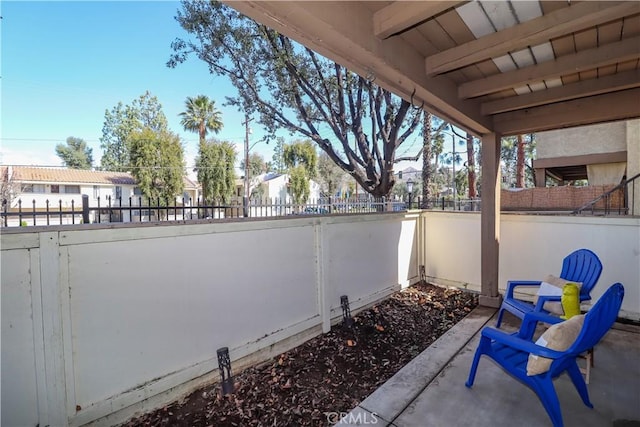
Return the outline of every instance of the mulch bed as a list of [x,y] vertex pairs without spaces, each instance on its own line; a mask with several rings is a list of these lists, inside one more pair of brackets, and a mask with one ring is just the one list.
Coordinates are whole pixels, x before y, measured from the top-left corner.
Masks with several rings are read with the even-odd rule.
[[219,392],[219,385],[204,387],[178,402],[127,422],[123,427],[144,426],[323,426],[335,423],[335,413],[348,412],[466,315],[477,305],[477,296],[469,292],[439,287],[425,283],[420,283],[403,291],[397,292],[373,307],[354,316],[355,322],[351,329],[341,324],[334,326],[330,332],[317,337],[257,367],[249,368],[235,376],[236,392],[223,398]]

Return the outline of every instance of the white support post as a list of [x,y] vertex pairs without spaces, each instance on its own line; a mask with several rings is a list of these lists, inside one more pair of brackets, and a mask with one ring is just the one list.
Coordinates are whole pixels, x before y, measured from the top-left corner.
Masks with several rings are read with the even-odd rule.
[[68,426],[68,421],[66,403],[66,395],[64,348],[62,318],[60,267],[59,232],[42,232],[40,236],[40,282],[42,309],[42,323],[44,342],[45,384],[47,407],[46,420],[40,420],[40,425],[63,426]]
[[321,222],[318,222],[314,227],[315,241],[316,265],[316,282],[318,305],[318,309],[321,319],[323,333],[328,333],[331,329],[331,303],[328,299],[328,293],[326,289],[326,285],[324,273],[325,251],[325,244],[323,226]]
[[45,354],[44,343],[45,339],[43,327],[42,297],[40,267],[40,251],[30,250],[31,285],[34,347],[34,351],[36,378],[38,402],[38,418],[41,424],[45,425],[44,421],[48,419],[48,409],[46,381]]

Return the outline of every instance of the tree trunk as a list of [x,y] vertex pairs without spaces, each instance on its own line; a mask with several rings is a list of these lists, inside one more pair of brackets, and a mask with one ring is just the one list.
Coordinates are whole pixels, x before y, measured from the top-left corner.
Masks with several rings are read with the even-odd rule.
[[432,152],[432,136],[431,132],[432,120],[432,114],[425,110],[423,121],[423,149],[422,156],[423,160],[422,175],[422,203],[421,208],[426,209],[430,208],[430,200],[431,196],[430,191],[430,183],[433,172],[431,164]]
[[201,121],[199,125],[199,143],[201,146],[205,143],[206,133],[206,123],[203,121]]
[[469,198],[474,200],[477,196],[476,189],[476,181],[475,160],[473,142],[473,136],[467,132],[467,162],[468,176]]
[[517,135],[517,157],[516,180],[516,188],[524,188],[525,168],[525,155],[524,144],[522,135]]

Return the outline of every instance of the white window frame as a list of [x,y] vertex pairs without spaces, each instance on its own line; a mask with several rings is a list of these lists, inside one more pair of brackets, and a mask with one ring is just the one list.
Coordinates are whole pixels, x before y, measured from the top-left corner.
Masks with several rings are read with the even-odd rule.
[[[65,185],[64,188],[64,193],[67,194],[81,194],[81,190],[80,185]],[[68,191],[71,190],[76,190],[77,188],[77,191]]]

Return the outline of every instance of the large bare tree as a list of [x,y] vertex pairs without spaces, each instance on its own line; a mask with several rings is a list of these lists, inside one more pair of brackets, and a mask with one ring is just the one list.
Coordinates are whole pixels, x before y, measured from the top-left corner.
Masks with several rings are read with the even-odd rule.
[[[430,208],[431,200],[434,195],[434,177],[437,171],[438,157],[442,151],[443,139],[443,131],[449,129],[450,125],[439,118],[432,115],[429,111],[424,110],[422,132],[423,142],[422,146],[415,156],[398,157],[395,162],[406,161],[418,161],[422,156],[421,191],[421,208]],[[431,163],[435,156],[435,165]]]
[[283,129],[313,141],[341,168],[349,174],[368,192],[377,197],[389,195],[395,183],[393,167],[397,150],[419,126],[422,111],[378,86],[370,79],[364,78],[296,43],[281,34],[238,13],[220,2],[184,1],[175,18],[189,34],[188,38],[175,40],[172,44],[173,52],[167,66],[174,67],[193,55],[207,63],[211,73],[228,77],[237,90],[239,95],[227,99],[226,104],[236,106],[248,115],[258,114],[260,122],[272,136]]

